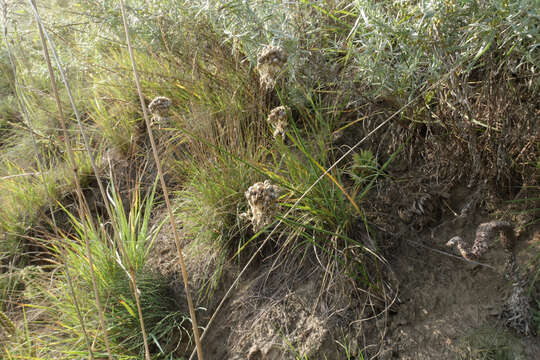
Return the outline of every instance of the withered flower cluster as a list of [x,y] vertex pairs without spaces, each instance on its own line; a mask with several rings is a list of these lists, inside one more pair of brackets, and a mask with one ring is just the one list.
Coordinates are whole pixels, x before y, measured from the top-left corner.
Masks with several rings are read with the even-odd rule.
[[255,232],[259,231],[267,225],[271,223],[273,219],[273,216],[277,210],[278,206],[277,199],[278,199],[279,189],[276,185],[272,185],[268,179],[263,182],[258,182],[251,186],[245,193],[246,198],[250,207],[247,213],[242,214],[242,217],[246,218],[252,222],[253,229]]
[[158,96],[152,100],[148,107],[148,108],[152,115],[152,124],[156,123],[160,124],[168,119],[169,115],[169,109],[172,101],[168,98],[163,96]]
[[279,134],[283,138],[281,139],[285,139],[286,133],[288,126],[288,115],[290,111],[290,108],[285,106],[280,106],[271,110],[270,114],[268,116],[267,120],[274,130],[273,135],[275,140]]
[[534,333],[533,318],[530,304],[531,300],[526,289],[529,287],[527,278],[521,275],[514,251],[515,244],[516,240],[512,224],[504,221],[492,221],[490,222],[481,224],[477,227],[476,236],[472,246],[467,244],[461,237],[457,236],[450,239],[446,244],[447,246],[456,247],[461,255],[468,260],[477,260],[487,252],[497,237],[500,237],[500,242],[506,254],[506,260],[504,276],[512,282],[512,293],[506,300],[500,315],[504,320],[506,325],[526,335]]
[[288,54],[280,47],[272,45],[268,45],[259,52],[257,59],[257,69],[260,75],[260,85],[268,91],[273,89],[277,81],[285,69],[285,66],[287,62]]

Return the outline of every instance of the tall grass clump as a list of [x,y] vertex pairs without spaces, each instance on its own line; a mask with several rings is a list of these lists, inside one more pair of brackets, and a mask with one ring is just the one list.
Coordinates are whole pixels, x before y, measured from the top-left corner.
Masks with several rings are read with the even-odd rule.
[[[82,221],[69,213],[75,231],[73,235],[65,235],[63,243],[51,247],[58,255],[58,263],[66,262],[75,286],[75,294],[84,319],[86,329],[94,343],[95,355],[105,354],[103,334],[95,308],[95,300],[92,289],[92,281],[88,269],[89,264],[84,240],[85,232],[89,239],[98,287],[114,356],[124,359],[136,359],[143,354],[141,331],[133,291],[139,291],[141,308],[153,351],[158,357],[170,354],[189,343],[189,336],[184,329],[190,319],[176,306],[170,286],[165,279],[145,268],[146,258],[160,225],[150,226],[150,216],[155,205],[154,191],[142,199],[136,190],[127,209],[112,188],[110,195],[114,215],[112,221],[118,230],[118,239],[110,234],[109,225],[97,225],[87,220]],[[52,283],[45,276],[33,283],[35,296],[24,299],[41,310],[42,316],[27,323],[29,337],[20,339],[20,344],[12,343],[8,348],[11,355],[23,354],[29,346],[33,348],[35,357],[60,357],[68,359],[88,357],[79,321],[67,284],[66,274],[59,267]],[[133,288],[132,275],[136,278],[137,289]],[[37,348],[35,344],[41,342],[48,345]],[[43,332],[44,327],[48,328],[48,332]],[[50,319],[55,319],[53,326]]]
[[[267,236],[272,236],[272,241],[265,251],[278,253],[290,259],[312,259],[314,254],[364,284],[370,286],[375,283],[377,275],[371,278],[367,275],[368,267],[380,260],[375,254],[377,250],[368,229],[357,235],[360,226],[369,229],[361,205],[370,188],[381,173],[378,168],[352,186],[345,180],[347,176],[342,168],[336,168],[324,175],[325,170],[330,166],[336,157],[332,150],[332,134],[337,126],[340,110],[333,107],[328,107],[306,95],[303,103],[310,104],[310,107],[295,109],[298,119],[290,119],[292,124],[285,140],[272,140],[271,129],[266,129],[262,136],[272,141],[263,147],[250,143],[235,147],[224,142],[216,144],[192,133],[188,133],[213,156],[201,167],[201,161],[190,157],[182,163],[186,167],[184,171],[191,179],[179,194],[178,210],[188,236],[196,241],[209,241],[218,244],[232,256],[240,259],[249,257]],[[242,215],[249,209],[245,193],[251,185],[267,179],[279,187],[278,210],[271,224],[261,231],[254,234],[249,223],[245,222]],[[285,224],[271,231],[280,220]]]
[[[320,95],[325,102],[317,105],[323,114],[302,114],[303,127],[291,149],[274,145],[265,120],[271,108],[277,105],[278,98],[295,109],[314,106],[303,93],[319,82],[301,74],[311,71],[309,76],[315,77],[317,71],[324,73],[327,69],[319,68],[322,58],[318,55],[311,60],[307,47],[318,46],[315,35],[310,35],[305,48],[297,49],[296,36],[306,30],[297,28],[305,18],[296,13],[302,11],[320,16],[318,8],[303,3],[290,8],[295,25],[282,32],[288,23],[255,13],[264,10],[256,9],[252,15],[262,21],[272,22],[276,27],[266,27],[269,32],[257,31],[254,37],[230,37],[221,21],[225,17],[215,17],[212,9],[197,12],[196,22],[192,25],[201,30],[197,35],[198,46],[180,32],[184,47],[195,51],[182,51],[174,61],[167,53],[160,53],[154,50],[135,53],[143,84],[148,89],[161,89],[150,94],[168,96],[172,101],[171,129],[164,129],[175,139],[169,145],[177,148],[177,173],[181,175],[185,185],[178,193],[177,211],[187,234],[196,241],[210,241],[236,255],[256,244],[247,224],[237,218],[248,209],[244,193],[254,183],[268,178],[283,187],[282,199],[284,210],[319,178],[336,157],[328,154],[327,148],[332,146],[332,133],[341,123],[341,110],[347,107],[348,96],[335,100],[321,91]],[[291,228],[283,232],[282,244],[297,244],[296,239],[304,235],[303,245],[319,236],[315,244],[328,251],[333,236],[343,241],[362,217],[362,212],[353,198],[362,191],[348,188],[340,169],[335,169],[315,187],[289,219],[294,228],[290,240],[284,240]],[[277,87],[277,93],[268,97],[260,90],[255,70],[257,52],[265,45],[275,40],[293,53],[293,61],[286,72],[289,79],[299,79],[298,85],[291,81]],[[230,2],[223,7],[224,12],[235,12],[237,21],[249,5]],[[188,13],[197,9],[197,3],[192,3],[181,11]],[[276,4],[269,2],[260,7],[268,10],[268,6],[278,9]],[[146,8],[142,10],[157,13],[165,9]],[[177,23],[184,26],[191,20],[183,18]],[[256,23],[243,21],[242,26],[253,27]],[[200,44],[204,44],[205,52],[197,52]],[[325,45],[330,47],[329,38],[324,37]],[[169,34],[176,31],[175,25],[171,25]],[[205,29],[200,28],[204,22],[211,25]],[[281,42],[279,36],[286,37],[290,40]],[[169,38],[166,33],[158,41]],[[193,54],[190,60],[183,54]],[[159,68],[151,64],[162,62]],[[169,13],[172,19],[178,13]]]
[[292,126],[288,138],[292,144],[288,146],[279,142],[275,144],[276,162],[272,170],[266,169],[270,177],[284,189],[282,214],[289,214],[285,217],[278,217],[287,225],[287,229],[281,232],[283,239],[281,251],[295,256],[313,252],[321,259],[326,259],[335,271],[344,272],[363,286],[375,287],[376,280],[379,275],[371,265],[382,260],[377,254],[376,234],[371,228],[370,220],[366,216],[365,209],[370,207],[365,202],[371,189],[383,172],[372,158],[370,172],[359,173],[352,183],[346,166],[335,167],[327,171],[338,157],[339,151],[333,147],[333,134],[339,122],[340,110],[334,106],[327,107],[320,100],[308,95],[306,101],[311,107],[298,109],[299,118]]
[[[5,240],[0,245],[0,251],[14,255],[25,253],[24,246],[29,242],[23,235],[30,235],[34,232],[44,231],[52,233],[54,225],[50,213],[50,205],[57,209],[57,201],[62,200],[66,201],[72,194],[74,186],[74,180],[73,173],[67,169],[63,163],[46,168],[42,176],[35,166],[24,168],[13,162],[0,159],[3,168],[0,172],[2,180],[0,182],[0,204],[3,210],[0,214],[0,231],[5,235]],[[76,157],[80,179],[83,183],[87,183],[91,172],[90,160],[83,154],[79,153]],[[49,244],[43,244],[46,248]],[[39,243],[40,239],[35,241]]]
[[[134,191],[127,212],[114,186],[110,192],[110,201],[113,207],[112,225],[116,227],[118,238],[108,235],[104,227],[88,232],[92,245],[92,253],[97,271],[100,295],[104,304],[107,323],[111,328],[110,333],[116,346],[134,354],[142,350],[142,338],[133,291],[139,292],[141,308],[148,333],[159,352],[176,350],[182,336],[187,336],[184,332],[183,324],[186,319],[177,308],[172,297],[171,291],[165,280],[145,269],[146,258],[159,229],[159,224],[154,227],[150,226],[150,218],[155,202],[155,189],[142,200],[139,190]],[[83,249],[81,241],[77,241],[69,250],[67,255],[74,272],[81,275],[86,274],[85,267],[88,263],[79,260],[80,253]],[[78,235],[83,237],[82,226],[92,229],[89,225],[75,222]],[[79,279],[82,288],[91,284],[90,279],[87,275]],[[172,341],[179,341],[175,346]],[[137,280],[133,283],[133,276]]]
[[[2,1],[4,40],[11,45],[6,46],[9,62],[4,68],[9,75],[4,78],[10,82],[10,97],[17,106],[17,115],[10,123],[10,130],[1,143],[0,170],[2,196],[0,204],[4,210],[0,215],[0,229],[8,240],[2,246],[3,250],[23,254],[27,253],[21,245],[26,245],[29,241],[21,239],[33,232],[52,232],[55,225],[52,212],[58,200],[65,199],[72,190],[76,179],[67,169],[65,155],[65,144],[81,144],[72,126],[68,126],[69,138],[58,136],[59,124],[55,109],[55,102],[48,86],[48,79],[44,74],[45,67],[38,57],[39,53],[38,49],[28,43],[28,39],[21,36],[21,32],[11,30],[11,26],[17,30],[20,24],[9,15],[25,13],[26,9],[19,3],[6,4]],[[79,175],[84,182],[89,173],[89,159],[86,154],[78,152],[75,158],[75,166],[80,170]],[[24,23],[21,30],[28,31],[30,24]],[[61,98],[66,98],[65,90],[61,90]],[[47,249],[49,244],[41,244]]]

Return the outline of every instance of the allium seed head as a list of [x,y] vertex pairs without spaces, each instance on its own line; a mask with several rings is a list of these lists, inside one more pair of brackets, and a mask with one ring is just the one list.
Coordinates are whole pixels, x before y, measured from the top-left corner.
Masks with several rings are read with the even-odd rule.
[[286,133],[288,126],[288,114],[291,110],[285,106],[280,106],[271,110],[267,120],[270,124],[274,130],[273,135],[275,139],[280,134],[284,140],[285,139]]
[[283,72],[287,61],[288,55],[283,49],[277,46],[268,45],[259,52],[257,59],[257,69],[260,75],[260,85],[269,91],[273,89],[277,80]]
[[245,192],[245,196],[248,202],[249,208],[250,206],[249,212],[251,216],[247,215],[252,223],[254,231],[259,231],[272,222],[273,216],[277,210],[278,206],[277,202],[279,190],[277,186],[271,184],[269,180],[265,180],[264,182],[258,182],[253,185]]
[[166,120],[169,115],[169,108],[171,104],[171,101],[168,97],[158,96],[152,100],[148,107],[152,115],[153,122],[158,122],[162,120]]

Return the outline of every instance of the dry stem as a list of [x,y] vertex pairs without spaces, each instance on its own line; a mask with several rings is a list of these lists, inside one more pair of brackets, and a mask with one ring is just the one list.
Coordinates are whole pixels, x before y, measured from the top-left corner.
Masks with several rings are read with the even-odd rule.
[[[37,22],[41,41],[45,58],[47,63],[51,84],[57,105],[59,113],[66,148],[68,153],[69,160],[73,170],[77,196],[79,204],[79,215],[82,222],[86,218],[90,219],[89,210],[83,195],[82,190],[78,176],[78,171],[73,152],[68,137],[66,123],[61,103],[59,96],[55,78],[43,30],[43,26],[36,7],[34,0],[29,0],[34,12],[34,15]],[[100,325],[102,327],[109,360],[112,360],[112,356],[107,329],[106,327],[96,281],[93,263],[86,226],[83,226],[84,232],[84,237],[87,253],[94,292],[96,299],[96,304],[99,315]]]
[[132,65],[135,80],[140,101],[151,145],[159,176],[162,189],[168,212],[170,222],[172,227],[177,248],[182,275],[184,282],[185,290],[189,308],[197,352],[199,360],[203,360],[203,355],[198,328],[195,311],[189,289],[188,282],[188,276],[183,257],[178,230],[177,230],[166,184],[164,178],[160,161],[153,135],[152,133],[150,121],[144,99],[138,74],[131,44],[123,0],[120,1],[122,16],[128,49]]

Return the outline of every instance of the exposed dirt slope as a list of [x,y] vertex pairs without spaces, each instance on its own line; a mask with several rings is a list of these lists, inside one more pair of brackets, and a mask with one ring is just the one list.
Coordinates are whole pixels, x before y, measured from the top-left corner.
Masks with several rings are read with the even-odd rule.
[[[435,252],[431,249],[404,243],[392,262],[401,284],[400,298],[402,303],[397,314],[391,318],[389,335],[387,341],[393,355],[387,358],[412,359],[444,359],[448,358],[469,359],[535,359],[540,352],[540,342],[538,337],[524,337],[504,328],[498,317],[504,300],[511,290],[511,284],[503,278],[502,251],[495,249],[482,261],[494,268],[471,264],[459,258],[454,258]],[[524,268],[529,261],[532,254],[538,253],[540,246],[540,229],[524,235],[518,245],[518,261]],[[442,249],[445,240],[453,235],[463,233],[473,236],[475,228],[469,227],[464,229],[442,229],[435,237],[438,242],[433,247]],[[427,244],[431,239],[422,243]]]
[[[454,235],[472,238],[477,224],[456,225],[455,221],[440,222],[435,232],[428,229],[414,237],[403,238],[401,244],[394,248],[388,259],[399,284],[399,299],[389,312],[382,313],[370,305],[369,298],[342,298],[340,288],[348,285],[346,279],[331,279],[335,285],[323,293],[324,272],[316,266],[285,267],[279,272],[269,272],[270,262],[262,260],[253,266],[222,309],[204,342],[207,359],[293,359],[299,355],[307,355],[309,359],[344,359],[346,355],[340,343],[347,348],[350,356],[358,359],[361,352],[369,358],[390,359],[535,359],[540,350],[540,342],[537,336],[524,337],[505,328],[498,317],[504,300],[511,290],[511,284],[502,276],[504,254],[496,245],[482,261],[486,266],[468,263],[445,247],[445,242]],[[165,228],[154,248],[151,266],[172,278],[180,302],[184,302],[183,287],[176,271],[174,242]],[[220,261],[210,247],[194,249],[185,242],[193,292],[202,285],[209,272],[215,270]],[[525,269],[533,254],[540,252],[540,228],[520,235],[516,251],[519,263]],[[208,310],[200,313],[202,327],[239,269],[223,268],[221,285],[217,289],[211,301],[204,303]],[[375,313],[380,316],[369,319]]]

